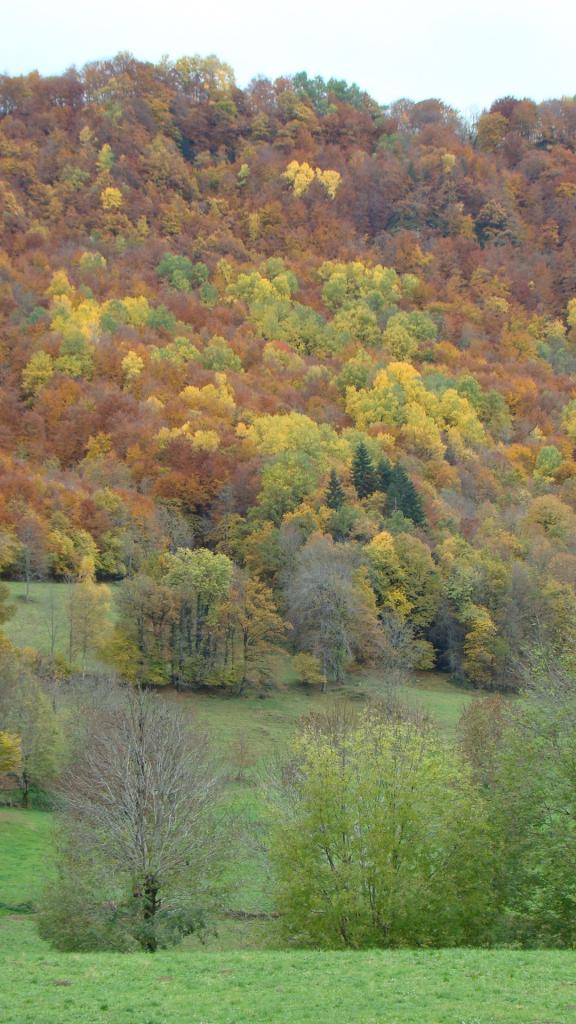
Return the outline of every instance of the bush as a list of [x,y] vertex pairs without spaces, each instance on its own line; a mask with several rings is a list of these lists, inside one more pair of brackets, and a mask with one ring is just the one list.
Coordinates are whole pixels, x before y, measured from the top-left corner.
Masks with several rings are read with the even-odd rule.
[[301,652],[293,657],[292,663],[299,682],[309,686],[317,686],[324,689],[326,685],[326,681],[319,658],[312,654]]
[[[181,904],[163,907],[151,918],[147,918],[143,910],[141,897],[120,888],[111,893],[109,878],[101,877],[94,866],[74,858],[73,865],[69,858],[66,870],[44,895],[39,908],[38,927],[40,936],[61,952],[92,952],[101,951],[128,952],[144,949],[168,948],[179,943],[184,936],[201,931],[206,927],[203,911]],[[103,891],[107,893],[106,900],[102,896]]]
[[485,941],[493,913],[491,845],[484,803],[462,759],[443,745],[430,731],[369,708],[355,724],[353,720],[342,729],[321,730],[309,722],[296,743],[296,762],[286,774],[287,800],[276,808],[279,816],[273,835],[272,860],[275,873],[277,906],[290,939],[302,945],[361,948],[412,945],[445,946]]

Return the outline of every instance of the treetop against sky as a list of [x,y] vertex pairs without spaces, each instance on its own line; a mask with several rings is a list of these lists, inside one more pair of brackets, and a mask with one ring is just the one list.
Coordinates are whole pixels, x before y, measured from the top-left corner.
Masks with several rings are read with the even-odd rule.
[[83,7],[80,19],[72,0],[56,0],[51,5],[32,0],[24,6],[5,5],[0,52],[0,71],[18,75],[36,69],[45,74],[58,74],[68,67],[110,57],[120,51],[130,51],[143,60],[158,61],[164,53],[177,58],[182,52],[215,53],[235,67],[239,84],[244,85],[257,73],[274,78],[305,68],[309,73],[355,81],[383,104],[404,96],[417,100],[437,96],[462,111],[487,106],[497,96],[512,94],[540,100],[574,93],[571,44],[576,23],[576,13],[565,0],[552,0],[544,6],[536,0],[458,4],[453,0],[442,0],[432,5],[420,0],[406,6],[360,0],[353,7],[342,0],[318,0],[303,12],[291,11],[257,0],[240,4],[225,0],[211,8],[169,0],[160,8],[149,0],[119,5],[110,0]]

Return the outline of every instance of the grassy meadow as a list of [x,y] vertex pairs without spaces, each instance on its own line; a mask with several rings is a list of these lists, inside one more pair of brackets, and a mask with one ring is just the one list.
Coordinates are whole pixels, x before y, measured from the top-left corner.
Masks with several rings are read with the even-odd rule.
[[568,1024],[576,1019],[576,989],[573,974],[573,956],[568,953],[539,953],[456,951],[437,952],[351,953],[209,953],[193,955],[185,952],[158,953],[152,961],[145,954],[123,955],[104,954],[56,956],[47,952],[6,956],[4,981],[0,995],[0,1013],[3,1024],[172,1024],[424,1024]]
[[[16,645],[22,647],[28,646],[46,655],[55,654],[67,658],[69,629],[68,622],[68,610],[71,594],[71,587],[65,583],[30,582],[29,587],[28,600],[26,600],[26,587],[23,581],[6,581],[14,611],[13,616],[3,625],[3,633]],[[96,656],[88,654],[87,664],[89,669],[99,669],[104,667]],[[111,618],[114,613],[114,604],[112,599],[110,611]],[[110,589],[114,592],[114,584]]]

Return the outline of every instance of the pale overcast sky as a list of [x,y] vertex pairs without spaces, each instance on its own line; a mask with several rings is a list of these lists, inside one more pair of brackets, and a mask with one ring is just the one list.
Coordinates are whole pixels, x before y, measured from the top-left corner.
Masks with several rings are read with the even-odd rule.
[[382,104],[404,96],[417,100],[435,95],[463,111],[480,109],[502,95],[529,96],[537,100],[576,93],[574,42],[576,35],[576,3],[566,0],[490,0],[479,3],[465,0],[392,0],[312,0],[296,2],[261,0],[99,0],[0,0],[0,72],[17,74],[36,69],[48,75],[126,50],[143,60],[157,61],[162,55],[215,54],[233,66],[240,86],[259,73],[270,77],[302,71],[356,82]]

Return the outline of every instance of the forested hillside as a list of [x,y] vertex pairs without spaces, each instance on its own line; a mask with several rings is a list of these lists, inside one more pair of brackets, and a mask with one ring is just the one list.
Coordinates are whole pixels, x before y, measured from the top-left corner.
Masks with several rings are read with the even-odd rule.
[[0,568],[5,578],[76,580],[123,581],[108,656],[123,676],[139,681],[242,689],[269,678],[269,652],[288,645],[305,681],[335,683],[354,662],[437,667],[482,688],[517,689],[528,648],[554,656],[569,647],[576,630],[576,100],[500,99],[472,125],[438,100],[381,106],[355,86],[298,75],[237,88],[231,69],[214,58],[147,64],[123,55],[58,77],[0,77]]

